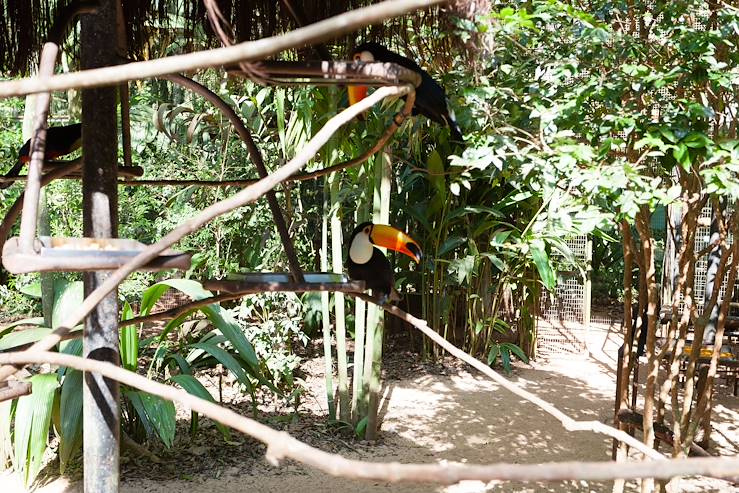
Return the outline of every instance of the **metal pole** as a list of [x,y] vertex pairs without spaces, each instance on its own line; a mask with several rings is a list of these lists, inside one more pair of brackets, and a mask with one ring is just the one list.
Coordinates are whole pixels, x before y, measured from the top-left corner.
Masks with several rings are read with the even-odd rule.
[[[117,237],[117,143],[116,87],[82,90],[83,156],[83,224],[85,237]],[[119,475],[119,436],[120,430],[119,387],[117,382],[86,372],[83,386],[84,424],[84,489],[86,493],[112,493],[118,491]],[[114,0],[100,0],[97,13],[81,17],[81,61],[83,69],[114,65],[116,61],[116,4]],[[83,354],[88,358],[119,364],[117,290],[114,290],[101,301],[85,321],[83,345]],[[109,276],[110,272],[91,272],[84,275],[86,297]]]

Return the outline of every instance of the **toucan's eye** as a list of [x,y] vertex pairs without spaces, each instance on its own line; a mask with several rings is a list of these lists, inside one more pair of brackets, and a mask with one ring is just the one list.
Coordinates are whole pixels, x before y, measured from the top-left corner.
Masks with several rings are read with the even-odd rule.
[[370,232],[370,228],[365,228],[364,231],[367,234],[371,233]]

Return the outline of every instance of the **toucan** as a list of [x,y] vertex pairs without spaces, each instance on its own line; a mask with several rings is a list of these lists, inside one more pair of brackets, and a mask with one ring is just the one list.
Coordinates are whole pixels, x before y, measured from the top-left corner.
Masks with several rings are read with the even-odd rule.
[[415,241],[403,232],[390,226],[365,222],[358,225],[351,234],[347,262],[347,268],[350,280],[363,280],[367,289],[372,289],[374,295],[380,298],[381,302],[398,300],[399,296],[394,287],[394,280],[392,268],[387,258],[375,245],[384,247],[407,255],[418,263],[422,257],[421,249]]
[[[80,122],[72,125],[53,127],[47,128],[45,150],[45,161],[55,159],[73,152],[81,147],[82,127]],[[23,166],[30,161],[30,153],[31,139],[28,139],[20,149],[16,164],[3,176],[8,177],[18,176]],[[0,183],[0,188],[6,188],[10,185],[10,181],[5,183]]]
[[[463,143],[463,135],[453,113],[448,106],[448,101],[445,90],[424,70],[412,60],[396,53],[375,42],[369,42],[360,45],[353,51],[353,60],[364,62],[377,62],[394,63],[418,73],[421,77],[421,83],[416,89],[416,97],[413,109],[413,115],[421,114],[435,122],[450,127],[452,139]],[[367,86],[351,85],[348,87],[349,103],[354,104],[367,96]]]

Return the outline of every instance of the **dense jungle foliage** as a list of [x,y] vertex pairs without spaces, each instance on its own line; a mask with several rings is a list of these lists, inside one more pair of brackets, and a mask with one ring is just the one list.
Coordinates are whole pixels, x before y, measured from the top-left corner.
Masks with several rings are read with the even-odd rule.
[[[392,258],[404,305],[471,354],[509,367],[512,354],[524,360],[535,351],[535,318],[541,298],[557,284],[557,270],[583,269],[564,240],[587,233],[595,236],[595,275],[607,281],[605,293],[620,297],[623,263],[617,238],[620,223],[680,200],[684,190],[670,179],[676,167],[694,171],[708,193],[730,197],[732,203],[738,195],[734,90],[739,72],[735,41],[739,32],[739,9],[697,1],[663,3],[637,11],[620,3],[592,2],[587,9],[552,0],[498,4],[488,13],[456,21],[457,31],[433,34],[452,38],[466,49],[436,57],[423,52],[422,31],[416,43],[396,48],[422,64],[444,86],[466,139],[464,147],[449,141],[449,130],[417,116],[404,124],[387,150],[393,171],[389,222],[415,237],[426,256],[417,267],[400,256]],[[299,406],[300,384],[292,376],[300,361],[291,348],[321,337],[322,323],[339,323],[319,295],[275,294],[199,309],[194,321],[180,316],[152,337],[133,324],[121,331],[123,365],[205,397],[208,393],[193,376],[203,369],[222,364],[246,392],[270,391]],[[145,168],[145,178],[236,179],[256,177],[255,167],[227,120],[203,99],[163,80],[131,83],[131,114],[134,163]],[[174,288],[195,299],[207,295],[197,281],[238,272],[289,270],[265,200],[222,216],[182,240],[175,248],[195,253],[192,269],[184,273],[135,274],[119,287],[123,319],[147,314],[167,289]],[[210,70],[196,77],[238,110],[272,170],[293,156],[335,111],[347,104],[344,90],[309,87],[275,88],[227,78]],[[380,154],[362,166],[342,171],[331,184],[323,179],[289,184],[278,193],[302,266],[309,271],[326,270],[326,255],[341,254],[328,240],[328,217],[338,217],[345,240],[355,224],[372,216],[378,205],[373,182]],[[58,451],[62,470],[78,448],[80,432],[79,372],[62,370],[52,375],[36,375],[42,389],[12,405],[0,405],[7,438],[0,446],[0,459],[15,457],[14,466],[32,482],[47,443],[27,439],[53,427],[62,440]],[[201,209],[233,193],[234,188],[120,186],[120,237],[152,243]],[[356,121],[342,129],[308,169],[352,158],[371,146],[388,125],[400,101],[375,108],[364,122]],[[124,430],[137,440],[157,436],[167,445],[174,435],[174,407],[139,391],[125,390]],[[60,180],[47,187],[46,199],[52,236],[81,236],[81,195],[78,181]],[[40,316],[38,275],[4,275],[0,295],[4,320]],[[11,165],[21,144],[23,100],[1,101],[0,161]],[[55,279],[54,313],[81,299],[79,277],[67,275]],[[77,92],[55,95],[51,121],[55,124],[79,120]],[[10,417],[40,401],[62,405],[15,426],[15,441],[10,442]],[[37,331],[13,339],[11,324],[0,331],[0,350],[18,346],[51,330],[36,317]],[[14,201],[23,188],[19,184],[0,192],[0,214]],[[177,42],[155,48],[163,53],[177,52]],[[60,350],[79,353],[79,342],[69,342]],[[420,349],[430,358],[439,353],[424,343]],[[348,334],[354,334],[354,316],[346,315]],[[728,112],[732,118],[714,118]]]

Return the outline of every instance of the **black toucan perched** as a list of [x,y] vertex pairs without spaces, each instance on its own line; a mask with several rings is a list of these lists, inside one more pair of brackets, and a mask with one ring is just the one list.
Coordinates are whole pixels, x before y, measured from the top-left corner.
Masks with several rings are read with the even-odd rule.
[[419,262],[422,256],[421,249],[415,241],[403,232],[386,225],[376,225],[370,222],[364,222],[356,227],[350,237],[347,267],[350,279],[365,281],[366,288],[373,290],[373,294],[383,301],[400,299],[394,288],[393,272],[389,261],[385,256],[375,245],[385,247],[405,254],[412,258],[415,262]]
[[[451,131],[452,138],[456,141],[463,142],[463,136],[460,128],[456,121],[453,111],[449,110],[447,97],[445,91],[429,74],[413,61],[392,51],[377,43],[370,42],[359,45],[353,52],[354,61],[394,63],[418,73],[421,77],[421,83],[416,89],[416,97],[413,109],[413,115],[421,114],[442,125],[448,125]],[[367,87],[354,85],[348,87],[349,101],[352,105],[367,96]]]
[[[51,160],[71,153],[80,148],[81,144],[82,130],[81,122],[72,125],[53,127],[47,128],[45,150],[45,160]],[[28,139],[20,149],[16,164],[3,176],[8,177],[18,176],[25,163],[30,162],[30,151],[31,139]],[[0,188],[6,188],[10,185],[10,181],[5,183],[0,183]]]

